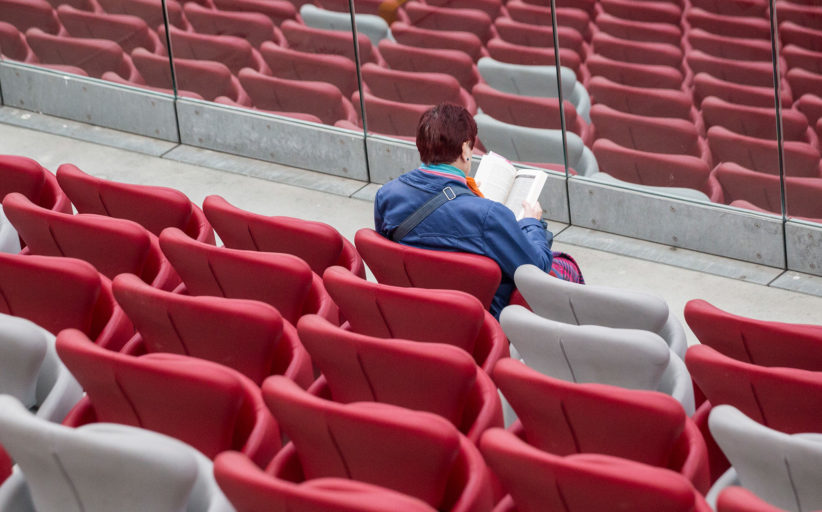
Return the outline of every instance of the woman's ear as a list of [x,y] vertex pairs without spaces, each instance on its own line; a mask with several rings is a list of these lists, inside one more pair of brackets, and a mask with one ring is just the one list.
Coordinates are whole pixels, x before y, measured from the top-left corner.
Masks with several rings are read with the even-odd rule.
[[463,143],[462,150],[462,156],[464,160],[469,161],[470,161],[472,154],[473,151],[469,142],[467,141]]

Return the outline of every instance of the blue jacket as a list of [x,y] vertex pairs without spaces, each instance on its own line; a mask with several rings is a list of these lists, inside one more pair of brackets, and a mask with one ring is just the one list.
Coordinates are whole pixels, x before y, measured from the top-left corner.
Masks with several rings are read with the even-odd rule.
[[[538,219],[528,218],[517,221],[513,213],[503,205],[497,202],[471,195],[462,195],[444,204],[425,219],[403,238],[402,243],[415,247],[473,253],[489,257],[497,262],[502,272],[502,280],[493,300],[490,311],[496,318],[507,304],[514,289],[513,276],[516,269],[522,264],[533,264],[547,272],[551,269],[553,236]],[[375,230],[387,238],[395,228],[423,204],[446,186],[455,184],[464,186],[464,182],[455,177],[447,177],[415,169],[385,184],[377,193],[375,201]]]

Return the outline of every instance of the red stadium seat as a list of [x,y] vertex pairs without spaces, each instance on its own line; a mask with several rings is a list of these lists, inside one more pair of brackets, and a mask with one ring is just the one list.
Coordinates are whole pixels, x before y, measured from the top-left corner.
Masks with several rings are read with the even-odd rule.
[[495,510],[510,511],[564,510],[570,512],[584,512],[596,510],[612,510],[615,504],[635,512],[656,512],[662,510],[669,512],[707,512],[711,510],[700,494],[692,487],[686,478],[672,471],[612,456],[596,454],[576,454],[565,457],[553,455],[529,446],[512,434],[501,429],[492,429],[484,434],[480,445],[482,452],[492,471],[499,476],[503,486],[510,494]]
[[[551,11],[544,5],[537,5],[519,0],[508,0],[506,4],[506,9],[511,19],[525,23],[530,23],[540,26],[548,26],[552,25]],[[570,7],[557,7],[556,14],[558,26],[572,28],[584,36],[589,32],[589,28],[590,18],[588,12],[581,9]]]
[[[325,478],[303,484],[298,484],[272,476],[264,472],[254,462],[244,455],[230,451],[218,455],[214,463],[215,477],[221,489],[237,512],[253,512],[261,510],[300,512],[383,512],[387,510],[394,512],[431,512],[435,510],[423,502],[407,495],[381,487],[351,480],[339,478]],[[271,508],[275,504],[280,508]]]
[[258,300],[274,306],[286,320],[294,324],[304,314],[318,314],[334,322],[338,321],[338,311],[323,287],[321,278],[312,272],[308,264],[292,254],[268,253],[224,248],[197,242],[175,228],[168,228],[160,235],[160,245],[164,253],[181,276],[184,286],[177,290],[192,295],[208,295],[222,297]]
[[710,157],[706,145],[700,138],[694,123],[682,119],[649,117],[621,112],[601,104],[597,104],[591,107],[592,122],[595,129],[595,138],[605,138],[625,147],[652,152],[669,154],[688,155],[702,158],[710,163]]
[[301,319],[298,325],[299,335],[323,376],[308,390],[316,395],[340,403],[363,402],[369,401],[393,404],[411,409],[432,412],[448,420],[474,443],[478,442],[482,433],[489,428],[503,426],[502,408],[496,387],[486,373],[478,367],[470,355],[453,346],[439,343],[432,345],[397,338],[385,339],[355,333],[333,325],[317,316],[310,315]]
[[701,29],[693,29],[688,32],[685,41],[692,50],[698,50],[712,56],[728,59],[736,59],[744,61],[757,61],[772,62],[772,50],[770,41],[737,38],[719,34],[711,33]]
[[164,54],[165,50],[156,32],[148,27],[143,19],[130,15],[110,14],[91,12],[76,9],[68,5],[62,5],[56,9],[59,17],[63,25],[71,36],[77,38],[88,38],[105,39],[117,42],[125,52],[129,53],[136,48],[141,47],[153,53]]
[[21,193],[38,206],[63,213],[72,213],[72,208],[69,199],[59,186],[54,175],[35,161],[26,157],[11,155],[0,155],[0,202],[8,194],[14,192]]
[[20,31],[12,24],[0,21],[0,55],[6,59],[29,63],[38,63],[37,58],[31,49]]
[[250,97],[254,107],[262,110],[278,112],[303,112],[317,116],[323,123],[332,124],[339,120],[354,122],[358,121],[358,116],[350,102],[344,97],[338,88],[330,83],[287,79],[268,76],[247,68],[240,71],[239,76],[240,82]]
[[[780,185],[779,176],[750,170],[733,163],[721,163],[712,172],[722,186],[725,202],[729,204],[741,200],[747,201],[758,207],[770,212],[781,214]],[[822,206],[818,199],[822,190],[822,179],[785,176],[784,180],[788,202],[788,212],[791,216],[815,219],[822,219]]]
[[782,55],[787,63],[788,68],[800,68],[813,73],[822,74],[822,51],[817,51],[809,50],[793,44],[788,44],[782,48]]
[[434,105],[445,101],[462,105],[473,115],[477,113],[477,105],[470,93],[461,87],[459,83],[453,76],[441,73],[412,72],[388,69],[372,63],[367,63],[361,67],[362,77],[367,90],[375,96],[396,102]]
[[501,8],[504,3],[502,0],[426,0],[426,4],[434,6],[453,8],[469,8],[483,11],[492,19],[496,18],[499,14]]
[[81,39],[48,34],[37,28],[31,28],[26,33],[27,41],[41,63],[76,66],[87,72],[89,76],[100,78],[106,71],[111,71],[128,80],[136,80],[138,75],[134,65],[129,57],[116,42],[103,39]]
[[681,90],[662,88],[639,87],[622,84],[611,80],[603,76],[594,76],[587,82],[587,89],[591,94],[593,102],[603,104],[616,110],[623,112],[651,117],[671,117],[694,121],[698,123],[699,117],[693,106],[691,95]]
[[422,48],[400,44],[385,39],[379,42],[379,51],[390,68],[407,71],[428,72],[439,72],[454,76],[466,90],[470,90],[479,80],[479,75],[475,64],[469,56],[461,51],[454,50]]
[[497,360],[508,355],[508,342],[498,323],[483,306],[481,302],[459,290],[425,290],[417,288],[368,282],[339,267],[332,267],[323,274],[324,283],[328,292],[340,308],[341,316],[352,331],[369,336],[448,344],[456,346],[473,356],[477,364],[487,371],[492,369]]
[[751,39],[761,39],[768,40],[770,36],[770,23],[766,16],[739,16],[716,14],[697,7],[692,7],[686,11],[685,18],[691,28],[698,28],[710,33],[719,34],[732,37]]
[[804,94],[795,102],[795,107],[806,116],[810,125],[814,126],[821,117],[822,119],[822,97],[814,94]]
[[[694,96],[697,106],[701,104],[703,99],[710,96],[715,96],[728,102],[759,107],[765,107],[774,108],[774,94],[773,87],[765,87],[739,84],[717,78],[707,73],[699,73],[694,76],[693,85]],[[782,88],[781,97],[781,103],[784,108],[790,108],[792,101],[790,93]]]
[[805,5],[784,0],[776,0],[775,5],[778,22],[790,21],[797,24],[811,29],[818,30],[822,23],[822,8],[818,3],[810,2]]
[[720,309],[704,300],[694,299],[687,302],[684,312],[685,319],[690,327],[701,343],[712,347],[726,356],[748,363],[761,366],[797,368],[812,371],[822,371],[822,325],[809,325],[760,320],[730,313]]
[[421,249],[393,242],[371,229],[363,228],[358,231],[355,237],[355,245],[378,282],[395,286],[446,289],[454,289],[466,292],[479,299],[485,308],[489,307],[500,282],[501,274],[499,267],[493,260],[480,255]]
[[0,313],[11,314],[30,320],[55,335],[65,328],[79,329],[97,344],[104,348],[116,351],[121,349],[134,332],[133,326],[116,303],[112,294],[110,281],[101,275],[88,263],[74,258],[8,254],[0,252],[0,290],[4,299],[0,304]]
[[[214,35],[201,33],[189,32],[170,26],[170,36],[173,53],[176,58],[212,61],[224,64],[236,75],[244,68],[249,68],[265,74],[270,74],[270,71],[259,53],[247,40],[229,35]],[[158,31],[161,38],[165,41],[166,35],[165,28],[161,27]]]
[[[713,126],[707,130],[708,142],[716,162],[732,162],[751,170],[776,175],[780,174],[778,155],[779,148],[775,139],[766,139],[737,134],[721,126]],[[819,150],[807,143],[785,140],[782,145],[784,164],[784,170],[787,176],[820,178],[820,155]]]
[[[715,97],[709,97],[704,99],[701,106],[702,114],[706,127],[717,126],[722,126],[738,134],[772,140],[776,140],[776,127],[777,121],[774,108],[761,107],[733,104]],[[807,118],[800,112],[793,109],[782,109],[781,113],[782,135],[786,141],[811,142],[816,140],[810,133]]]
[[348,98],[358,89],[356,68],[352,59],[338,55],[331,55],[316,53],[309,53],[281,47],[271,42],[264,42],[259,51],[271,70],[273,76],[286,79],[313,81],[323,81],[336,85],[344,97]]
[[[553,47],[538,47],[521,45],[509,42],[499,38],[493,38],[486,45],[490,57],[498,61],[514,64],[535,65],[556,65],[556,54]],[[562,66],[569,68],[579,75],[581,62],[579,54],[569,48],[560,48],[560,59]]]
[[136,357],[105,350],[95,345],[80,331],[64,330],[57,336],[57,353],[86,392],[86,396],[70,411],[63,424],[73,427],[96,422],[111,422],[141,427],[174,437],[191,445],[210,458],[228,449],[244,452],[258,465],[266,465],[281,446],[280,432],[277,423],[264,405],[259,387],[239,372],[213,362],[176,354],[152,354]]
[[591,77],[602,76],[612,81],[626,85],[637,87],[660,88],[682,90],[684,82],[684,76],[682,72],[667,65],[648,65],[623,62],[595,54],[588,57],[585,62],[585,66]]
[[820,30],[799,25],[791,21],[779,22],[778,31],[781,41],[786,45],[791,44],[799,46],[806,49],[819,52],[822,51],[822,30]]
[[[380,6],[385,0],[356,0],[355,9],[357,14],[368,14],[379,15],[383,14],[380,10]],[[339,12],[349,13],[349,5],[348,0],[316,0],[315,4],[324,9]],[[396,11],[397,5],[386,6]],[[309,3],[302,0],[298,0],[298,3]]]
[[25,32],[31,28],[37,28],[49,34],[59,34],[61,30],[60,22],[55,13],[51,5],[45,0],[0,0],[0,20],[15,26],[21,32]]
[[177,227],[193,238],[208,243],[214,243],[214,233],[200,208],[190,201],[183,193],[171,188],[156,186],[126,184],[94,177],[82,171],[72,164],[62,164],[57,171],[57,179],[61,189],[66,192],[79,213],[90,213],[131,220],[138,223],[157,236],[166,227]]
[[787,79],[795,96],[800,97],[806,94],[818,94],[822,93],[822,74],[819,74],[799,68],[794,68],[787,71]]
[[325,223],[281,216],[266,216],[243,210],[232,205],[218,195],[210,195],[203,201],[203,209],[226,247],[236,249],[293,254],[306,262],[314,272],[320,275],[329,267],[337,265],[346,268],[358,276],[365,278],[364,264],[353,244],[343,237],[336,229]]
[[7,196],[3,201],[4,212],[26,244],[26,252],[37,255],[74,257],[89,262],[102,274],[111,279],[121,273],[131,273],[138,276],[147,283],[162,289],[173,289],[180,283],[179,278],[159,250],[156,237],[141,226],[131,221],[90,214],[71,215],[42,208],[34,204],[21,194],[15,193]]
[[722,188],[711,174],[711,169],[703,159],[686,155],[672,155],[626,148],[606,139],[599,139],[592,145],[592,150],[597,160],[600,170],[620,180],[647,186],[682,187],[698,190],[706,194],[712,202],[723,202]]
[[271,376],[263,383],[263,394],[266,403],[280,423],[283,433],[292,441],[274,459],[267,471],[274,476],[306,485],[319,478],[344,478],[381,486],[412,496],[439,510],[448,511],[491,510],[493,499],[490,476],[478,450],[446,420],[436,415],[386,404],[370,403],[339,404],[312,396],[283,377]]
[[619,18],[641,22],[660,23],[665,23],[673,25],[679,25],[682,14],[682,9],[674,3],[662,1],[652,1],[648,0],[639,2],[632,2],[629,0],[601,0],[599,4],[604,12]]
[[[602,384],[569,382],[550,377],[530,368],[520,361],[508,358],[500,360],[493,372],[493,378],[519,418],[510,430],[530,445],[551,454],[563,456],[579,453],[596,453],[620,457],[678,472],[687,478],[701,492],[706,492],[710,486],[707,450],[701,435],[695,424],[687,417],[681,405],[676,399],[659,392],[627,389]],[[636,425],[644,425],[648,427],[637,430]]]
[[783,512],[785,511],[766,502],[747,489],[737,486],[732,486],[723,490],[718,496],[716,507],[717,512]]
[[773,88],[774,79],[773,74],[773,63],[769,61],[743,61],[737,58],[726,58],[711,56],[699,50],[691,50],[686,57],[688,65],[694,73],[707,73],[716,78],[739,84]]
[[279,313],[271,306],[255,301],[203,296],[196,297],[159,290],[144,283],[132,275],[124,274],[114,279],[112,286],[117,301],[134,324],[138,334],[131,339],[123,351],[133,355],[149,353],[174,353],[213,361],[238,371],[259,385],[267,377],[274,374],[284,375],[306,388],[313,382],[313,372],[310,357],[301,344],[294,326],[284,321]]
[[484,12],[474,9],[460,9],[423,4],[418,2],[404,4],[403,8],[407,14],[410,24],[423,28],[448,31],[461,31],[476,34],[482,41],[487,42],[494,34],[492,18]]
[[163,6],[165,6],[169,23],[180,28],[187,28],[187,23],[184,17],[181,5],[175,0],[166,0],[163,2],[160,0],[97,0],[104,11],[111,14],[127,14],[139,17],[145,21],[149,27],[157,27],[164,24]]
[[[591,15],[595,12],[596,0],[559,0],[557,3],[557,7],[564,7],[581,9]],[[527,3],[541,6],[545,5],[539,0],[523,0]]]
[[681,68],[683,53],[680,47],[663,43],[651,43],[626,40],[612,36],[604,32],[597,32],[592,39],[592,52],[607,58],[622,62],[649,65],[664,65],[677,69]]
[[683,31],[677,25],[661,22],[653,22],[637,21],[613,16],[603,11],[597,14],[595,21],[596,30],[601,31],[615,37],[639,42],[662,43],[680,46]]
[[206,8],[194,2],[188,2],[183,6],[186,18],[197,33],[202,34],[235,36],[246,40],[254,47],[259,48],[263,42],[274,42],[282,45],[285,41],[283,35],[275,26],[271,19],[263,13],[253,12],[224,11]]
[[482,42],[477,35],[468,32],[456,31],[451,32],[418,27],[398,21],[391,24],[390,28],[395,40],[401,44],[426,48],[460,50],[467,54],[475,61],[482,57],[484,50]]
[[691,5],[712,13],[730,16],[747,16],[765,18],[768,7],[767,1],[763,0],[691,0]]
[[[516,95],[499,91],[481,82],[475,86],[472,92],[479,108],[486,114],[498,120],[507,123],[534,128],[561,129],[560,120],[559,102],[557,98],[547,98]],[[588,125],[570,102],[566,100],[564,106],[566,128],[584,139],[588,136]]]
[[[509,18],[500,17],[494,23],[500,38],[511,43],[527,46],[553,48],[553,31],[550,26],[544,27],[516,21]],[[557,32],[559,47],[570,49],[579,54],[583,54],[583,47],[584,39],[580,33],[569,27],[558,26]]]
[[290,2],[286,0],[212,0],[217,8],[226,11],[235,11],[253,13],[260,13],[268,16],[275,26],[278,26],[287,20],[295,20],[297,16],[297,8],[294,2]]
[[[299,51],[324,54],[341,55],[353,60],[355,59],[353,40],[350,32],[320,29],[309,27],[292,20],[285,20],[280,27],[287,41],[290,48]],[[359,57],[362,63],[369,62],[381,63],[381,57],[365,34],[359,33],[358,38]]]
[[[224,96],[241,105],[250,106],[251,100],[240,84],[239,80],[234,76],[226,65],[218,62],[189,59],[174,58],[174,66],[178,89],[195,92],[208,101],[213,101],[219,97]],[[167,57],[152,54],[146,50],[139,48],[132,52],[133,61],[148,86],[171,90],[172,85],[169,61]]]
[[[366,114],[367,129],[371,132],[386,135],[414,138],[416,134],[417,125],[420,117],[423,113],[438,102],[427,104],[406,103],[384,99],[365,91],[364,99]],[[362,115],[359,91],[355,92],[351,99],[358,113]]]

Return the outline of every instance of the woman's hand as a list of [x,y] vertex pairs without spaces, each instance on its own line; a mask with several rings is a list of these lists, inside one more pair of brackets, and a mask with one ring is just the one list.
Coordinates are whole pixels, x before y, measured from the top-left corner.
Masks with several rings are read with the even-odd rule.
[[534,218],[538,220],[541,220],[544,212],[538,201],[529,204],[526,200],[522,202],[523,212],[523,218]]

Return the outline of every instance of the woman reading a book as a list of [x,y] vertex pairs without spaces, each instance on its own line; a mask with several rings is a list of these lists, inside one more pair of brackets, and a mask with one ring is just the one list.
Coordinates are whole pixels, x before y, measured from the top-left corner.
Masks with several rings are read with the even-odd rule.
[[477,130],[473,117],[463,106],[444,103],[425,111],[418,123],[416,141],[422,163],[419,167],[387,183],[378,191],[375,201],[375,230],[396,242],[421,248],[465,252],[483,255],[493,259],[501,267],[502,279],[489,311],[496,317],[508,303],[514,289],[513,274],[520,265],[532,264],[562,279],[583,283],[581,272],[571,256],[551,251],[553,235],[541,219],[543,211],[538,202],[522,203],[523,217],[518,221],[513,212],[501,203],[484,198],[473,179],[468,177]]

